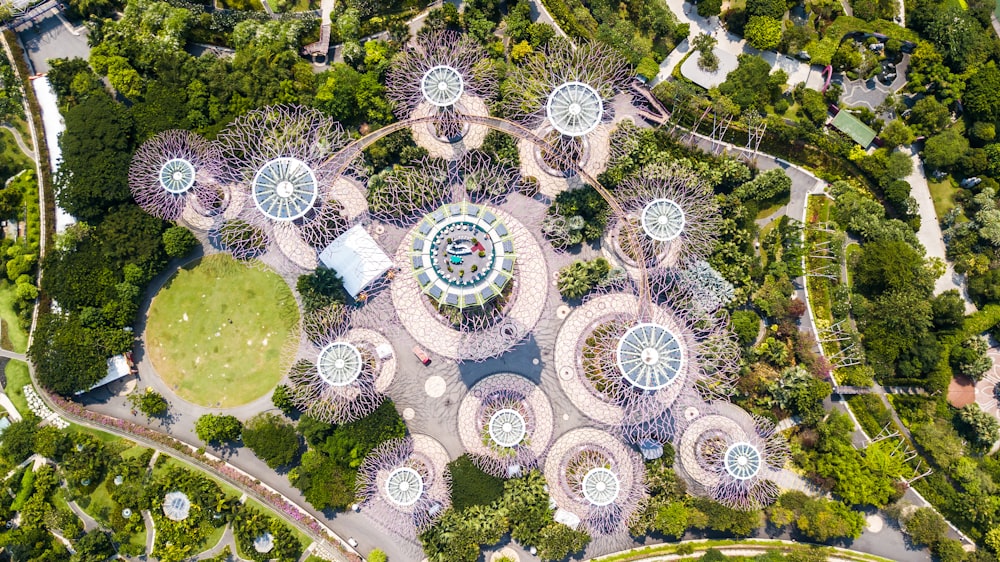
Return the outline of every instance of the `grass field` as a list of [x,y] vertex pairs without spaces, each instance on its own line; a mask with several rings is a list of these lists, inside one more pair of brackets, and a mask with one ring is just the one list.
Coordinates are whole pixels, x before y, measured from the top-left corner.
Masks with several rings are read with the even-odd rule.
[[27,345],[27,334],[20,326],[18,318],[13,308],[13,303],[15,298],[13,285],[5,279],[0,282],[0,317],[4,322],[6,333],[6,337],[10,341],[15,352],[24,353]]
[[958,191],[958,187],[952,179],[950,175],[938,182],[928,179],[928,184],[938,220],[940,221],[945,214],[957,205],[954,198]]
[[247,403],[266,394],[283,377],[282,349],[297,332],[298,312],[291,290],[277,274],[238,263],[228,255],[216,254],[182,269],[159,293],[152,302],[146,332],[147,349],[159,374],[180,397],[203,406],[231,407]]
[[23,387],[30,384],[30,379],[27,364],[23,362],[14,360],[9,360],[5,368],[5,374],[7,381],[6,393],[14,405],[22,416],[27,415],[30,411],[23,391]]

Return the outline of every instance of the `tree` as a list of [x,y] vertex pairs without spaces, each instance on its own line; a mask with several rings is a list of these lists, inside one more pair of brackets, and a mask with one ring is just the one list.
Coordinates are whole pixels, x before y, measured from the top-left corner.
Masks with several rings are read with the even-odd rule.
[[714,16],[718,16],[721,12],[722,0],[698,0],[697,5],[697,12],[699,16],[706,18]]
[[744,110],[751,108],[755,108],[763,112],[766,105],[781,91],[775,92],[769,79],[770,77],[771,65],[761,57],[744,53],[738,56],[738,67],[728,74],[725,81],[719,86],[720,93],[727,96]]
[[59,206],[78,219],[86,221],[99,221],[111,207],[131,200],[127,180],[127,172],[132,151],[132,122],[125,110],[105,95],[96,94],[88,97],[65,112],[66,131],[59,138],[62,155],[62,162],[56,182],[58,186],[57,195]]
[[334,270],[319,266],[313,273],[299,276],[296,287],[302,298],[304,311],[310,312],[326,307],[332,304],[343,304],[346,300],[346,294],[341,277]]
[[718,69],[718,58],[713,51],[717,41],[714,37],[706,33],[699,33],[691,42],[692,47],[699,52],[698,66],[706,71],[713,72]]
[[134,392],[128,395],[128,400],[132,407],[137,409],[143,413],[149,418],[163,415],[167,410],[169,405],[164,397],[149,386],[141,393]]
[[933,548],[943,539],[947,537],[948,527],[944,518],[931,507],[922,507],[913,511],[904,521],[904,528],[915,544],[927,546]]
[[980,409],[979,404],[973,403],[965,406],[959,410],[958,418],[973,446],[982,449],[989,449],[1000,437],[1000,423],[990,414]]
[[610,271],[610,265],[605,258],[601,257],[588,261],[579,260],[561,269],[558,276],[557,283],[560,294],[566,299],[579,299],[588,293],[596,286],[607,278]]
[[780,21],[771,17],[761,16],[751,16],[748,21],[744,29],[744,36],[750,45],[760,50],[773,50],[780,44],[782,36],[782,26]]
[[120,330],[115,331],[125,337],[123,342],[112,342],[113,334],[85,327],[77,316],[55,315],[43,315],[35,332],[29,354],[34,363],[40,383],[52,391],[62,395],[71,395],[78,391],[88,389],[107,374],[107,359],[112,348],[124,343],[127,347],[131,347],[131,336]]
[[796,521],[796,525],[802,534],[818,542],[825,542],[835,539],[856,539],[860,536],[865,526],[864,516],[859,512],[852,510],[841,502],[828,500],[821,498],[810,499],[803,506],[799,517]]
[[272,395],[272,401],[273,405],[281,410],[284,414],[289,416],[293,414],[297,409],[291,398],[290,391],[287,385],[282,384],[276,387]]
[[247,420],[242,431],[243,441],[256,455],[267,463],[270,468],[275,468],[291,463],[298,451],[300,446],[298,435],[293,425],[283,417],[272,413],[261,413]]
[[903,121],[897,118],[889,122],[883,129],[879,135],[887,149],[891,150],[899,146],[909,145],[914,140],[914,134],[911,128]]
[[934,327],[939,330],[953,330],[962,326],[965,314],[964,309],[965,303],[957,289],[953,289],[936,296],[932,301],[932,310]]
[[220,443],[228,441],[236,441],[240,436],[243,430],[243,426],[239,419],[230,415],[205,414],[198,418],[195,425],[195,428],[198,438],[207,443],[215,442]]
[[886,174],[889,178],[896,179],[900,179],[909,176],[913,169],[913,161],[910,156],[905,153],[897,151],[894,151],[889,154],[886,169]]
[[767,201],[789,194],[792,181],[782,168],[775,168],[761,173],[754,179],[733,190],[733,197],[745,201]]
[[185,256],[195,248],[199,243],[197,239],[189,229],[178,225],[169,228],[163,232],[162,237],[164,250],[169,257],[176,258]]
[[741,345],[748,346],[756,340],[759,331],[761,319],[757,313],[751,310],[736,310],[731,317],[734,332],[735,332]]
[[74,543],[75,552],[70,559],[70,562],[97,562],[106,560],[115,553],[114,545],[109,534],[99,529],[95,529],[87,533]]
[[782,19],[786,11],[786,4],[784,0],[748,0],[746,3],[746,12],[749,17],[760,16],[765,17],[769,17],[776,20]]
[[993,365],[992,359],[986,354],[990,346],[984,336],[973,335],[952,348],[949,359],[953,368],[957,373],[974,381],[979,381],[982,377]]
[[543,560],[563,560],[572,554],[582,550],[590,541],[590,537],[585,532],[572,529],[564,524],[553,522],[543,528],[537,545],[539,557]]
[[367,557],[368,562],[388,562],[388,558],[385,552],[377,548],[370,551]]
[[923,153],[925,163],[933,169],[946,169],[955,165],[969,151],[969,142],[956,128],[949,128],[943,132],[931,137],[926,141]]
[[824,415],[823,401],[832,391],[830,384],[817,379],[812,374],[800,365],[786,369],[776,383],[772,385],[770,391],[781,408],[801,417],[804,424],[808,426],[815,425]]
[[888,291],[908,291],[918,287],[922,293],[930,287],[930,277],[925,267],[922,255],[907,243],[896,240],[879,240],[863,245],[863,253],[854,267],[855,285],[867,295],[874,295]]
[[325,112],[335,119],[346,124],[356,124],[361,117],[356,97],[361,76],[355,69],[343,63],[333,63],[329,70],[319,75],[317,79],[318,86],[314,100],[317,107]]
[[923,135],[932,135],[941,131],[949,124],[951,117],[951,113],[948,108],[939,102],[932,96],[927,96],[917,101],[911,109],[911,113],[909,119],[910,124],[913,128],[915,133]]
[[33,415],[29,415],[20,421],[14,422],[4,430],[3,438],[0,442],[0,455],[14,466],[30,457],[34,449],[35,440],[38,429],[39,419]]
[[990,123],[1000,120],[1000,71],[993,60],[978,69],[968,81],[963,101],[966,110],[974,120]]

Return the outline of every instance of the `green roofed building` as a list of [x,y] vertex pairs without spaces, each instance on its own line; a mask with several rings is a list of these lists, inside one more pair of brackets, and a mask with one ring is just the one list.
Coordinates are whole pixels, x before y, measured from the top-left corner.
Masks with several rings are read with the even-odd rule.
[[876,132],[852,114],[844,110],[840,110],[834,118],[831,123],[833,127],[847,135],[855,142],[864,148],[868,147],[876,136]]

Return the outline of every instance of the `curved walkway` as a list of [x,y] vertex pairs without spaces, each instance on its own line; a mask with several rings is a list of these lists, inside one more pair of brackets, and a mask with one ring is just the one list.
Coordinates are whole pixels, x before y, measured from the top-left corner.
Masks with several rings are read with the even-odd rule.
[[19,149],[34,162],[37,157],[34,151],[26,144],[19,131],[15,128],[3,123],[2,128],[7,130],[12,134]]

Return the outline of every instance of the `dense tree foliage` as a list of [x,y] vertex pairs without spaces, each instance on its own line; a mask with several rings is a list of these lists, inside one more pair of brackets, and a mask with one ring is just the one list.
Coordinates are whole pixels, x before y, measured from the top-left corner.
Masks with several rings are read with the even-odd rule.
[[246,421],[242,433],[243,442],[256,455],[267,463],[269,467],[274,468],[287,465],[293,461],[299,450],[300,444],[294,425],[283,417],[272,413],[261,413]]
[[207,443],[221,443],[238,440],[243,430],[243,426],[239,419],[234,416],[222,414],[213,414],[209,413],[199,417],[195,424],[195,430],[198,438]]

